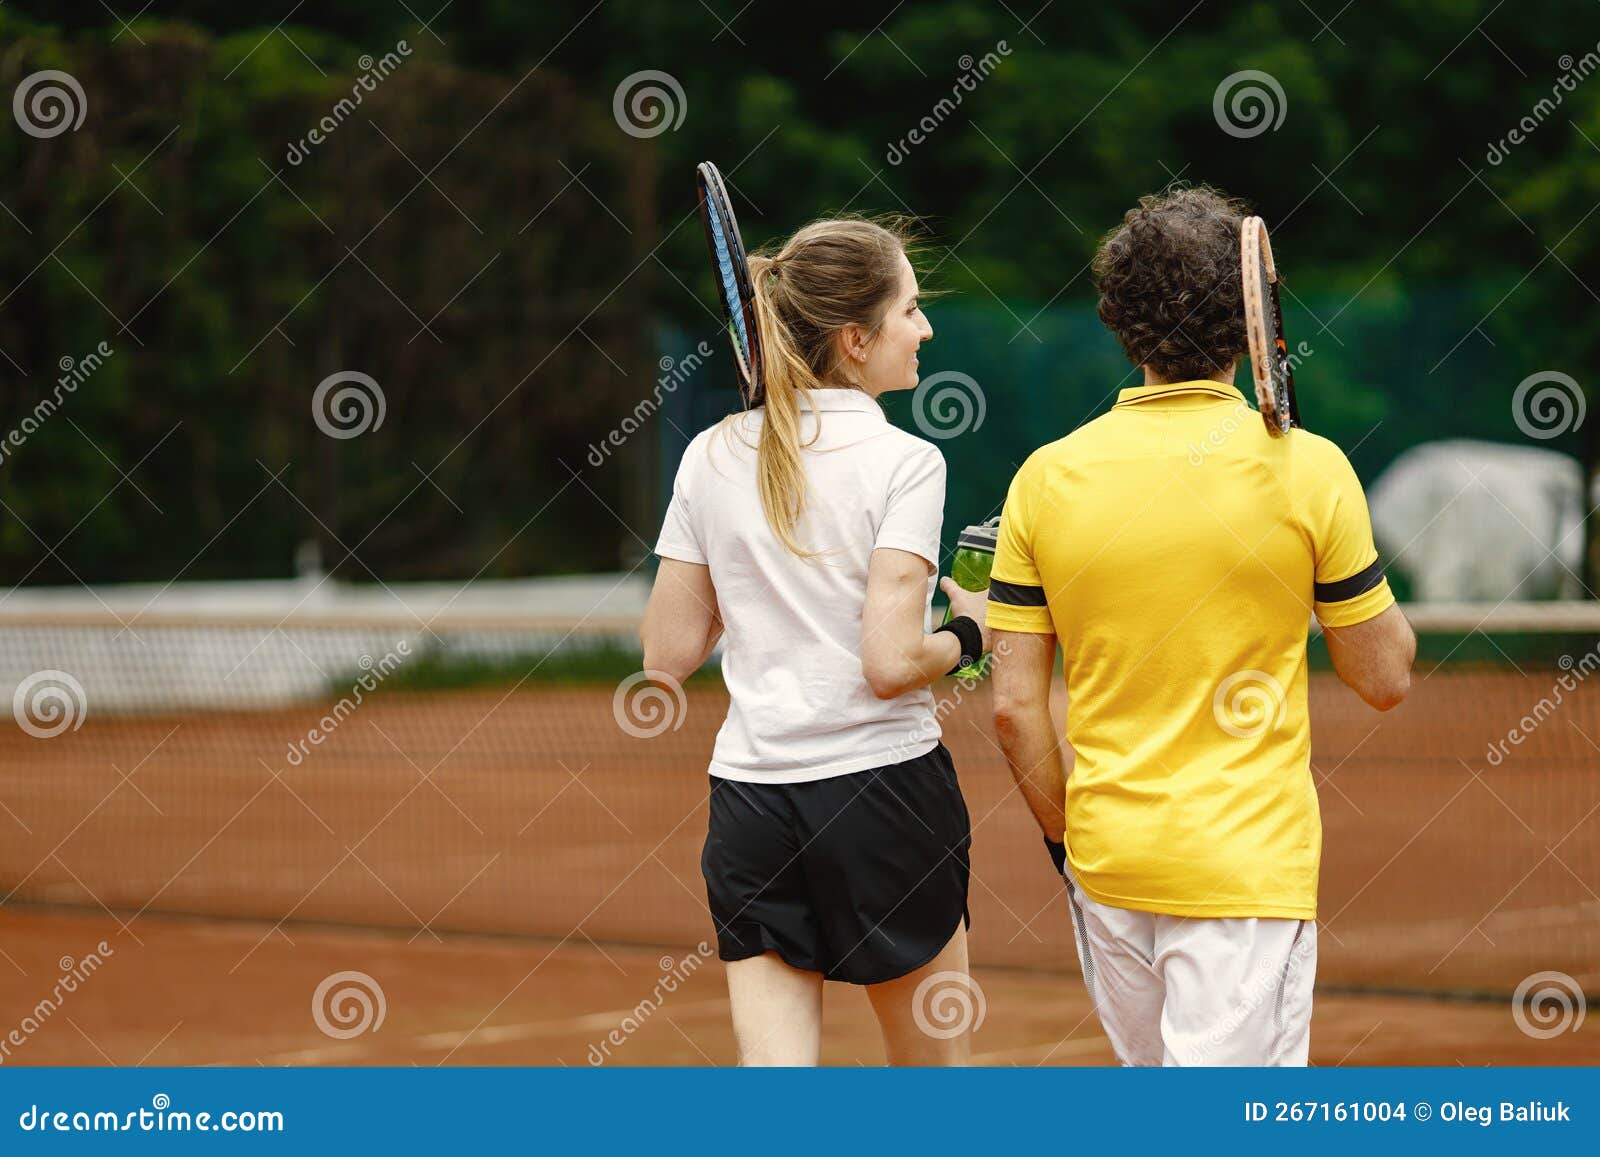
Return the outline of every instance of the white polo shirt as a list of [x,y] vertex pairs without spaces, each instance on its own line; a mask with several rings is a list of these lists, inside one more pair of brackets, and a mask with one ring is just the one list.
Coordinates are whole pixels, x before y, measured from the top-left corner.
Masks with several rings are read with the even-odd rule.
[[827,778],[907,760],[933,749],[941,733],[927,687],[884,701],[872,695],[859,656],[870,553],[880,546],[919,554],[936,568],[928,581],[923,629],[930,628],[945,491],[945,463],[937,447],[890,424],[876,400],[855,389],[814,390],[811,408],[801,414],[802,458],[808,485],[795,539],[823,556],[804,561],[787,550],[767,524],[756,482],[756,448],[765,410],[757,408],[698,433],[682,457],[656,554],[709,567],[725,629],[722,673],[732,701],[714,748],[710,774],[734,780],[793,783]]

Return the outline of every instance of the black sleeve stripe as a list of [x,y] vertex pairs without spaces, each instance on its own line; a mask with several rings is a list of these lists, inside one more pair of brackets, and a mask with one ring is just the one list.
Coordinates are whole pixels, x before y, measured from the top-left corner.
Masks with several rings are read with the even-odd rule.
[[1374,589],[1385,580],[1381,560],[1375,559],[1373,563],[1356,574],[1344,579],[1328,583],[1314,583],[1315,602],[1330,603],[1351,600]]
[[989,601],[1009,606],[1032,607],[1044,607],[1048,605],[1043,587],[1022,585],[991,579],[989,590]]

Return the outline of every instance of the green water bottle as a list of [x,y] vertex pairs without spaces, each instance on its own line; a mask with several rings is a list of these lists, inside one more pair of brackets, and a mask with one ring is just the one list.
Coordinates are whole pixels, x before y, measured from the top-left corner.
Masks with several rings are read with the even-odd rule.
[[[965,527],[958,537],[957,547],[952,561],[951,576],[964,590],[975,592],[986,589],[990,583],[990,575],[997,545],[999,515],[986,521]],[[975,683],[987,676],[991,656],[986,655],[959,676]],[[948,605],[942,622],[948,623],[953,615]]]

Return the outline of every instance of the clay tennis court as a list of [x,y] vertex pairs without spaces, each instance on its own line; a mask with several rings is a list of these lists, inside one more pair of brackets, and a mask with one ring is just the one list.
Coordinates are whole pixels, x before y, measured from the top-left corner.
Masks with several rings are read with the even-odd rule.
[[[363,704],[295,766],[285,752],[322,718],[324,705],[269,711],[95,716],[49,740],[8,731],[0,745],[7,776],[0,878],[10,894],[0,912],[0,1031],[23,1021],[66,968],[105,941],[111,951],[99,969],[12,1052],[6,1063],[585,1064],[727,1064],[734,1058],[720,968],[695,950],[710,934],[699,873],[708,751],[726,704],[720,687],[693,686],[661,735],[630,736],[613,715],[613,685],[382,694]],[[1495,767],[1484,751],[1548,692],[1551,672],[1442,669],[1419,680],[1405,705],[1382,717],[1324,674],[1312,676],[1313,757],[1325,823],[1321,960],[1312,1059],[1317,1064],[1559,1064],[1600,1062],[1593,1027],[1537,1040],[1516,1027],[1509,994],[1529,974],[1566,972],[1592,993],[1600,983],[1600,748],[1600,700],[1583,686]],[[986,688],[952,702],[943,726],[973,815],[973,960],[986,1005],[974,1048],[980,1063],[1113,1063],[1077,975],[1065,902],[989,731]],[[339,971],[365,972],[382,992],[384,1022],[345,1041],[322,1031],[311,1014],[318,984]],[[830,985],[827,1063],[882,1063],[875,1027],[859,992]],[[627,1021],[624,1043],[590,1054]],[[681,973],[665,997],[657,981]]]

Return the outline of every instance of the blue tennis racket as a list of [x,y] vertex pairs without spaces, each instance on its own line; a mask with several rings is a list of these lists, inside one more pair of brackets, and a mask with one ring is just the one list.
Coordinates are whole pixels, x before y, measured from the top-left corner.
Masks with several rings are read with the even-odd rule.
[[759,406],[764,400],[761,364],[761,350],[756,318],[754,294],[745,249],[721,174],[711,161],[697,165],[697,186],[700,212],[705,230],[719,297],[721,301],[735,358],[740,393],[747,407]]

